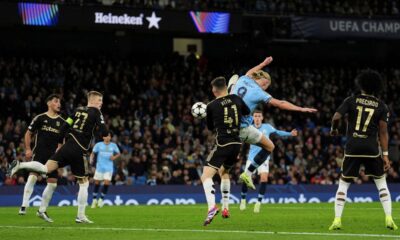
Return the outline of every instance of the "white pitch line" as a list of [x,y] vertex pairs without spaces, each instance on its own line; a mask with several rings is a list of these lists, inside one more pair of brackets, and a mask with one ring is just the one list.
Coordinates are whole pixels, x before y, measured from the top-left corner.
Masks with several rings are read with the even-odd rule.
[[[331,207],[289,207],[277,206],[277,204],[271,204],[265,203],[264,206],[270,210],[277,209],[286,209],[291,210],[289,209],[298,210],[308,210],[306,209],[315,210],[332,210],[334,205],[333,206],[333,202]],[[349,210],[379,210],[383,211],[383,208],[381,207],[361,208],[354,208],[347,206],[346,211]],[[186,205],[182,207],[191,208],[207,208],[207,206]],[[238,204],[231,204],[230,206],[234,205],[238,206]],[[393,207],[393,209],[398,209],[395,207]],[[253,203],[249,204],[247,205],[253,205],[251,204]]]
[[92,227],[61,227],[29,226],[18,226],[4,225],[0,225],[0,229],[3,228],[28,229],[47,229],[60,230],[58,229],[67,230],[90,230],[113,231],[131,231],[160,232],[185,232],[208,233],[230,233],[247,234],[270,235],[299,235],[306,236],[304,235],[315,236],[349,237],[366,238],[372,237],[379,238],[395,238],[400,239],[400,236],[396,235],[378,234],[363,234],[341,233],[332,233],[310,232],[283,232],[261,231],[255,231],[233,230],[211,230],[189,229],[168,229],[146,228],[126,228]]

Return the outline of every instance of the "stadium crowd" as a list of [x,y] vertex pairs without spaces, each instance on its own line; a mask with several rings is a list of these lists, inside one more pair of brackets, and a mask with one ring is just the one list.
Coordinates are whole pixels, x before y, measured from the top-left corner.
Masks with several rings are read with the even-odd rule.
[[[100,90],[105,96],[102,110],[108,126],[113,133],[112,141],[117,143],[122,153],[121,157],[115,161],[115,174],[112,181],[116,185],[147,184],[151,185],[170,184],[198,185],[203,164],[213,145],[213,135],[206,129],[204,121],[194,119],[190,112],[192,104],[197,101],[209,102],[212,98],[210,91],[209,82],[215,77],[209,66],[210,62],[203,57],[199,59],[174,55],[161,64],[157,63],[140,65],[132,61],[112,61],[102,57],[90,59],[70,58],[57,59],[11,58],[0,57],[0,137],[0,185],[24,185],[27,174],[21,174],[15,179],[6,178],[5,173],[8,164],[14,159],[24,161],[24,151],[23,136],[31,119],[46,109],[44,99],[52,92],[62,93],[62,112],[66,115],[71,114],[74,107],[85,104],[85,93],[90,89]],[[338,163],[343,156],[343,147],[344,137],[329,137],[330,119],[338,105],[354,90],[353,80],[360,69],[348,67],[322,67],[314,68],[275,66],[271,67],[272,85],[268,91],[273,96],[291,101],[300,105],[317,107],[319,111],[315,116],[282,111],[264,106],[265,120],[280,129],[289,131],[294,128],[299,129],[299,137],[287,139],[273,139],[276,146],[270,165],[270,182],[274,184],[333,184],[337,181],[340,170]],[[400,69],[386,68],[378,69],[384,76],[386,87],[383,97],[391,110],[390,129],[390,158],[393,162],[393,166],[388,173],[388,182],[400,182],[399,169],[400,123],[398,119],[400,106],[394,102],[399,98],[397,89],[400,89]],[[75,184],[74,177],[67,168],[59,170],[59,184]],[[232,171],[233,182],[237,183],[239,173],[242,171],[245,157],[241,156],[239,161]],[[371,181],[362,171],[358,183]],[[245,68],[236,71],[245,72]]]
[[109,5],[141,8],[164,9],[169,9],[186,10],[190,9],[208,11],[216,10],[229,11],[243,11],[276,14],[318,14],[341,15],[364,16],[370,16],[379,15],[377,16],[399,15],[399,9],[400,1],[396,0],[367,0],[363,1],[359,0],[337,0],[333,1],[313,0],[197,0],[193,1],[181,0],[58,0],[54,1],[42,0],[36,0],[32,2],[54,2],[62,4],[93,5]]

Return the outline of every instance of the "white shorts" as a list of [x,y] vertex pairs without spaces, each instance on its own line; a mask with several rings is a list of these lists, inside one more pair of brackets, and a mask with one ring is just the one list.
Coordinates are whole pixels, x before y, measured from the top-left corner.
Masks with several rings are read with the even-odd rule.
[[112,177],[112,172],[103,172],[105,173],[101,172],[95,171],[94,180],[102,181],[105,180],[111,181]]
[[262,132],[258,130],[258,129],[251,125],[250,126],[243,128],[240,129],[240,133],[239,135],[242,141],[249,144],[256,144],[260,142],[263,134],[262,133]]
[[[268,159],[261,165],[257,168],[257,174],[260,175],[262,173],[269,173],[269,162],[270,158],[268,156]],[[246,165],[246,169],[248,168],[251,163],[251,161],[249,160],[247,160]]]

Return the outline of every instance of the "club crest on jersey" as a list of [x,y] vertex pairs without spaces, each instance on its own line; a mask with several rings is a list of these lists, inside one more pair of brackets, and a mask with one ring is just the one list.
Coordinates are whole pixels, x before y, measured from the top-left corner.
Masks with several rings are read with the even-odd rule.
[[58,120],[56,123],[57,128],[58,127],[60,126],[60,122]]

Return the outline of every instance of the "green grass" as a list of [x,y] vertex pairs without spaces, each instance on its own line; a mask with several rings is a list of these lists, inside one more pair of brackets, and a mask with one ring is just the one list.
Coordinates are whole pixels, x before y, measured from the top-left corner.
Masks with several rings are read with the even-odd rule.
[[[333,219],[333,204],[298,204],[262,205],[261,213],[255,215],[252,211],[253,205],[248,205],[247,211],[239,211],[238,205],[231,205],[231,218],[223,220],[219,214],[208,227],[201,226],[206,215],[206,205],[178,206],[135,206],[107,207],[100,209],[93,209],[87,208],[87,215],[96,223],[89,225],[81,225],[74,223],[77,207],[50,207],[48,212],[55,222],[51,224],[44,222],[35,215],[36,208],[29,208],[27,216],[19,216],[17,207],[0,208],[0,240],[13,240],[20,239],[29,240],[56,239],[60,240],[75,239],[83,240],[88,239],[105,240],[144,239],[219,239],[223,240],[238,239],[389,239],[400,238],[400,231],[390,231],[384,227],[384,214],[380,203],[347,203],[342,221],[344,230],[332,232],[327,230]],[[396,222],[400,224],[400,204],[393,203],[393,216]]]

